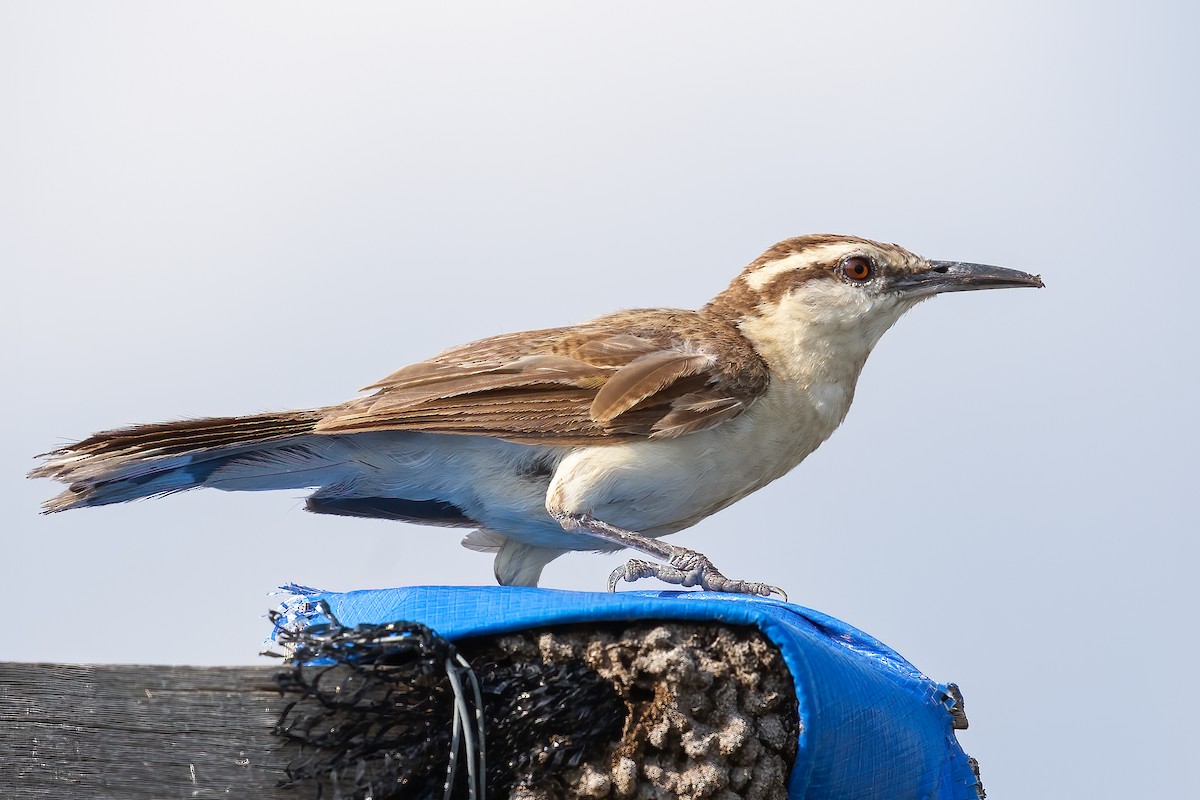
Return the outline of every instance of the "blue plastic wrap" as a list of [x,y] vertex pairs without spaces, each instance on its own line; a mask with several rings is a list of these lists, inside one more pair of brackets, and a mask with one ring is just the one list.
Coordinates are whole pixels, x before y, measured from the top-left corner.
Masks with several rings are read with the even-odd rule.
[[953,732],[946,686],[931,681],[892,649],[853,627],[817,611],[773,600],[707,592],[650,592],[586,593],[523,587],[438,587],[434,586],[333,593],[294,589],[303,593],[285,604],[285,616],[296,622],[326,622],[315,610],[315,602],[323,599],[344,626],[405,620],[423,623],[449,639],[509,632],[550,625],[596,621],[675,619],[753,625],[776,644],[793,676],[801,720],[798,755],[789,780],[789,798],[816,800],[856,798],[935,798],[939,800],[977,800],[976,778]]

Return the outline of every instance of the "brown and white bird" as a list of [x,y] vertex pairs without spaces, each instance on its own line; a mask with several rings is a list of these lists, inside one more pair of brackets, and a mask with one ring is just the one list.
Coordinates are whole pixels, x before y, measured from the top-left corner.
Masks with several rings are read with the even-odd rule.
[[703,554],[658,540],[690,526],[787,473],[825,441],[846,417],[863,363],[882,335],[911,307],[936,293],[1043,285],[1040,277],[998,267],[923,259],[900,247],[848,236],[810,234],[771,246],[701,310],[653,309],[622,311],[574,326],[507,334],[463,345],[402,369],[366,388],[372,393],[341,405],[310,410],[140,425],[104,432],[47,454],[30,476],[54,478],[70,487],[45,505],[48,512],[127,501],[203,486],[226,490],[315,489],[307,500],[308,511],[476,529],[462,541],[470,549],[496,551],[495,576],[502,585],[536,585],[544,565],[567,551],[632,548],[666,563],[633,560],[611,573],[608,586],[653,575],[672,584],[764,595],[780,590],[764,584],[725,578]]

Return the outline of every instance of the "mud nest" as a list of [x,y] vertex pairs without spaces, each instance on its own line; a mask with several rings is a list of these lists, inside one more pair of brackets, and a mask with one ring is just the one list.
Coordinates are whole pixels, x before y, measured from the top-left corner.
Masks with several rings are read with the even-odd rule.
[[787,778],[796,753],[799,728],[797,703],[792,679],[777,648],[755,629],[698,623],[639,623],[621,626],[556,629],[497,637],[489,646],[515,660],[552,662],[580,661],[613,686],[628,712],[621,736],[603,752],[562,773],[553,784],[516,788],[513,798],[612,798],[646,800],[653,798],[785,798]]
[[[422,626],[405,623],[349,629],[325,625],[312,636],[291,634],[297,662],[278,675],[281,689],[290,700],[276,731],[299,747],[289,766],[287,785],[314,788],[313,796],[346,800],[443,797],[452,743],[456,693],[447,671],[461,654],[479,683],[486,740],[486,797],[544,800],[551,798],[785,798],[787,777],[795,757],[799,727],[794,685],[777,649],[755,629],[706,623],[641,622],[563,627],[461,641],[454,646]],[[452,796],[468,798],[467,753],[459,760]],[[474,709],[466,667],[454,666],[459,695]],[[329,666],[300,666],[322,660]]]

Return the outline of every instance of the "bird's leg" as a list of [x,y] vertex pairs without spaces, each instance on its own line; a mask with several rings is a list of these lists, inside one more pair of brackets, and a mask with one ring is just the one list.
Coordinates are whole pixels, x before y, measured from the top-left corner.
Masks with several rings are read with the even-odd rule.
[[707,557],[696,551],[662,542],[635,532],[612,525],[589,515],[559,513],[554,516],[565,530],[585,533],[619,546],[632,548],[668,562],[662,565],[640,560],[632,560],[610,573],[608,585],[609,591],[613,591],[620,580],[632,582],[645,577],[655,577],[665,582],[686,587],[699,586],[705,590],[767,596],[777,594],[787,601],[787,595],[782,589],[767,584],[727,579]]

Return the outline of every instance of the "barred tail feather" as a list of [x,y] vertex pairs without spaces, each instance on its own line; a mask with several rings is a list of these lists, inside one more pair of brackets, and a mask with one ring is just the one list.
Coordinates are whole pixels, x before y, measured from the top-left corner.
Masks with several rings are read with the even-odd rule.
[[315,485],[311,470],[312,457],[305,447],[318,420],[327,412],[319,409],[237,417],[207,418],[135,426],[98,433],[86,439],[43,455],[45,462],[29,473],[30,478],[50,478],[67,484],[69,488],[43,505],[46,513],[167,494],[203,485],[217,485],[216,472],[242,464],[238,478],[219,488],[243,489],[294,488]]

